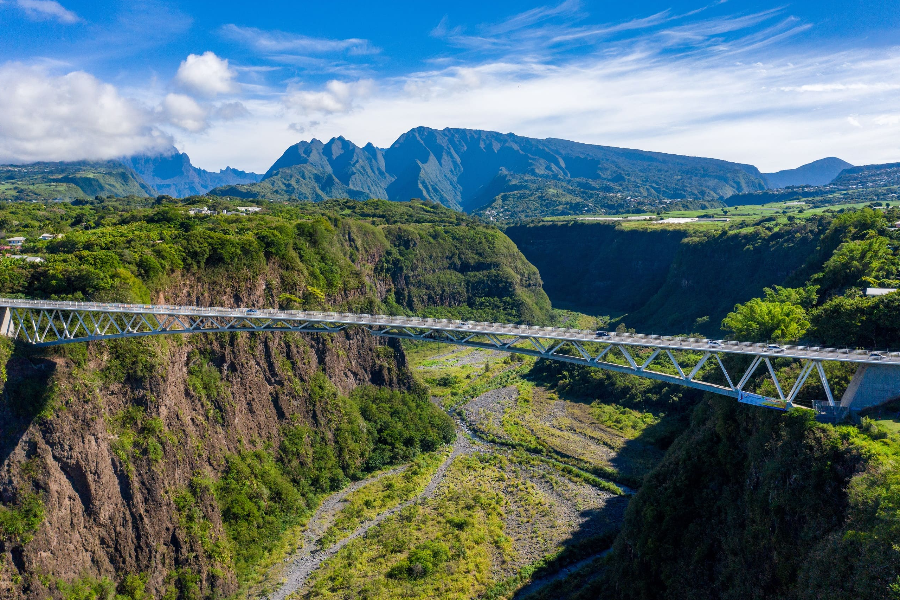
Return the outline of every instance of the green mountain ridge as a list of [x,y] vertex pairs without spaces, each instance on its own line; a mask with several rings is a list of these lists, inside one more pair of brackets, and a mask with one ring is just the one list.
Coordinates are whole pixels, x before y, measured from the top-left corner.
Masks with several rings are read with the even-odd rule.
[[53,199],[78,200],[93,198],[97,196],[113,196],[117,197],[132,196],[144,197],[156,195],[156,190],[150,186],[131,168],[117,161],[77,161],[75,162],[42,162],[25,165],[0,165],[0,199],[15,200]]
[[[382,150],[369,144],[361,148],[341,137],[323,143],[316,139],[289,147],[258,184],[232,186],[211,190],[213,195],[317,201],[342,195],[352,198],[380,198],[404,201],[414,197],[433,201],[455,209],[472,212],[500,198],[504,211],[535,216],[533,208],[516,207],[523,202],[533,202],[527,191],[563,187],[568,196],[565,200],[574,211],[595,204],[619,206],[621,197],[634,197],[658,206],[672,200],[692,199],[713,201],[735,194],[766,189],[765,181],[755,167],[724,161],[586,144],[550,138],[544,140],[480,130],[415,128],[399,137],[389,148]],[[301,175],[297,166],[305,166]]]

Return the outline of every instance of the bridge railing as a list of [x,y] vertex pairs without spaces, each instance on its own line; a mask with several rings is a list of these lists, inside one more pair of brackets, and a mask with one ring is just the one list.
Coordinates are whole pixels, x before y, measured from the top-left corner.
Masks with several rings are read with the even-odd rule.
[[[334,332],[349,326],[361,326],[378,336],[426,339],[467,346],[489,348],[620,371],[739,397],[755,368],[768,369],[782,402],[790,405],[809,376],[814,374],[822,383],[829,405],[835,405],[821,362],[833,361],[896,367],[900,374],[900,352],[873,353],[867,350],[797,345],[772,346],[760,343],[635,333],[604,332],[600,335],[580,329],[415,317],[360,314],[341,312],[110,303],[18,300],[0,298],[3,321],[2,334],[21,337],[31,343],[45,345],[148,335],[226,331],[279,331]],[[770,360],[779,358],[797,359],[802,365],[800,381],[788,392],[779,382]],[[741,379],[732,379],[721,359],[727,355],[744,355],[753,361]],[[695,380],[699,369],[708,361],[721,367],[727,387]],[[683,368],[675,354],[680,352],[695,352],[702,356],[699,365]],[[677,375],[654,371],[651,364],[658,359],[668,360]]]

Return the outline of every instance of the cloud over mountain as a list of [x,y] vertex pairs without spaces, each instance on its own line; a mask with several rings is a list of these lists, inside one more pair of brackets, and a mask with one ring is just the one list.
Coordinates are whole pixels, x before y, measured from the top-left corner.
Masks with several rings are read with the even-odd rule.
[[79,70],[60,76],[52,75],[40,68],[13,63],[0,66],[0,151],[0,161],[17,163],[45,160],[107,159],[138,152],[165,148],[171,145],[171,139],[155,127],[155,117],[151,112],[121,95],[115,87]]

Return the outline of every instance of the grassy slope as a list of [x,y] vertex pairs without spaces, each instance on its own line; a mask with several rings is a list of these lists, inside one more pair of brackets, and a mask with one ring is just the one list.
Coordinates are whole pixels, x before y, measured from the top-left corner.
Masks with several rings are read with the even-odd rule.
[[155,194],[154,190],[149,186],[132,170],[116,161],[101,162],[41,163],[17,166],[0,166],[0,200],[47,200],[58,198],[69,200],[83,200],[99,196],[147,196]]

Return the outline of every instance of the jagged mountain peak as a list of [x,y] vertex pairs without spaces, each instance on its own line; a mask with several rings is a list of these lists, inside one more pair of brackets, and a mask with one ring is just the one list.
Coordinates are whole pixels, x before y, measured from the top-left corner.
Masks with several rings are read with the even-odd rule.
[[247,172],[229,167],[222,169],[217,173],[204,170],[193,165],[188,154],[178,151],[174,146],[160,153],[152,155],[138,155],[124,158],[120,161],[131,168],[145,181],[160,193],[176,197],[183,197],[203,194],[214,188],[226,185],[257,183],[262,178],[259,174]]
[[[579,185],[585,189],[601,189],[655,199],[675,199],[694,198],[706,201],[767,188],[756,167],[712,159],[682,156],[588,144],[553,138],[540,139],[486,130],[446,127],[440,130],[420,125],[402,134],[385,150],[368,143],[362,148],[340,135],[324,143],[316,139],[298,142],[287,149],[266,173],[264,180],[280,178],[287,180],[256,190],[248,189],[241,192],[265,194],[275,189],[309,189],[309,182],[326,175],[335,177],[342,185],[330,187],[335,193],[403,201],[415,197],[435,201],[453,208],[471,211],[493,200],[485,197],[485,191],[502,188],[498,175],[508,174],[547,180],[581,180],[594,183]],[[322,189],[296,198],[312,200],[330,196]],[[296,182],[297,170],[287,168],[303,165],[303,186]]]

